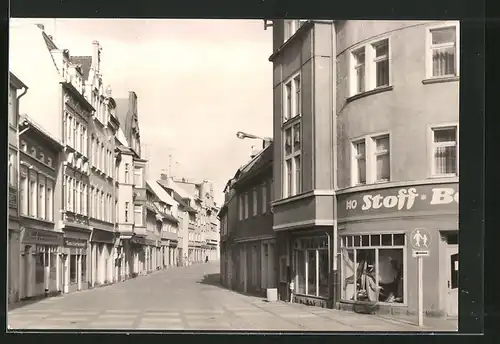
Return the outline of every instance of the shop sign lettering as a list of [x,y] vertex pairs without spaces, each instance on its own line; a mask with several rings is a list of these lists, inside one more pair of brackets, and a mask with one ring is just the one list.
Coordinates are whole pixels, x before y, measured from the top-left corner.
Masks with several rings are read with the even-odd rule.
[[78,239],[66,238],[64,244],[65,242],[65,246],[80,248],[86,248],[87,246],[87,242],[86,240]]
[[383,189],[377,192],[348,195],[342,201],[342,195],[339,196],[340,206],[339,213],[339,217],[347,217],[375,211],[381,212],[394,211],[415,211],[432,210],[444,207],[454,207],[458,209],[459,197],[458,185],[453,184],[451,185],[447,184],[445,185],[428,185],[416,187]]
[[62,243],[62,236],[59,235],[55,233],[45,232],[46,231],[43,232],[38,230],[30,229],[29,230],[28,228],[24,230],[26,231],[24,235],[23,242],[28,243],[47,243],[57,245],[61,245]]

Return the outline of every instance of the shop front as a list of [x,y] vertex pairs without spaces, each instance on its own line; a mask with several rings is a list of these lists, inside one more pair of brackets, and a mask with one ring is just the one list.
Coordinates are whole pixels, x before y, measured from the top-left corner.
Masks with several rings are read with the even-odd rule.
[[168,263],[171,267],[175,266],[178,259],[178,241],[174,239],[171,239],[169,243],[169,252]]
[[47,296],[57,294],[61,292],[62,286],[60,279],[60,259],[59,254],[63,245],[63,233],[50,230],[26,227],[21,232],[21,247],[20,270],[20,299],[43,295]]
[[114,250],[116,238],[115,232],[94,228],[92,232],[89,251],[90,251],[90,280],[89,282],[91,287],[113,283],[112,282],[115,262],[115,254]]
[[129,241],[130,245],[130,249],[128,252],[129,256],[128,260],[130,263],[128,264],[131,277],[136,277],[140,274],[144,274],[145,262],[145,252],[147,243],[145,237],[139,236],[134,235]]
[[[425,313],[429,316],[457,316],[458,306],[458,183],[443,183],[441,184],[416,184],[357,192],[342,193],[338,194],[338,217],[340,241],[341,299],[339,308],[356,310],[356,306],[365,303],[376,303],[379,313],[406,314],[415,314],[418,306],[418,290],[417,259],[412,256],[415,249],[427,251],[429,255],[423,258],[423,304]],[[411,240],[418,236],[418,247]]]
[[63,293],[69,293],[89,288],[88,287],[88,276],[87,276],[89,260],[87,258],[88,244],[90,237],[90,231],[75,230],[65,226],[64,231],[64,246],[62,247],[60,264],[62,273],[61,276],[63,289]]

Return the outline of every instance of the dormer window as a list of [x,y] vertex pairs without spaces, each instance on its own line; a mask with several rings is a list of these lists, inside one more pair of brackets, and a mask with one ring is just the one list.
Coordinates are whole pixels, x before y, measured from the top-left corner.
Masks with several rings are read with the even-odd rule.
[[25,141],[21,141],[20,145],[21,151],[25,152],[26,154],[27,152],[27,143]]
[[36,158],[36,148],[34,147],[32,147],[30,151],[30,154],[34,157]]
[[49,156],[47,159],[47,165],[51,167],[52,167],[52,160]]
[[45,156],[43,152],[40,152],[39,159],[40,161],[45,163]]

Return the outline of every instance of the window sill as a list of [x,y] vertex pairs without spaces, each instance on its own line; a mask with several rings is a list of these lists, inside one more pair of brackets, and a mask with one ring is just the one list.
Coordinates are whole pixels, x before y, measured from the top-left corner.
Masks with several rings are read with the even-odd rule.
[[385,92],[387,91],[391,91],[393,90],[393,86],[383,86],[371,90],[356,94],[352,96],[347,98],[347,101],[348,103],[358,99],[366,97],[372,95]]
[[452,82],[459,81],[459,76],[452,76],[448,77],[438,77],[430,78],[422,80],[422,84],[426,85],[428,84],[443,83],[448,82]]
[[283,121],[282,126],[282,128],[286,127],[295,122],[300,120],[302,118],[302,114],[299,114],[287,119]]

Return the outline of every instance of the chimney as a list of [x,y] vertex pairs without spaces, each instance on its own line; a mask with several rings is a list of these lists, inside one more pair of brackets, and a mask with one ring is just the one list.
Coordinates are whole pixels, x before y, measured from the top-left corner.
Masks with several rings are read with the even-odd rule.
[[100,60],[101,48],[99,42],[96,40],[94,40],[92,44],[93,46],[92,64],[92,68],[99,72],[100,68]]
[[37,27],[43,31],[44,31],[44,25],[42,24],[35,24]]

